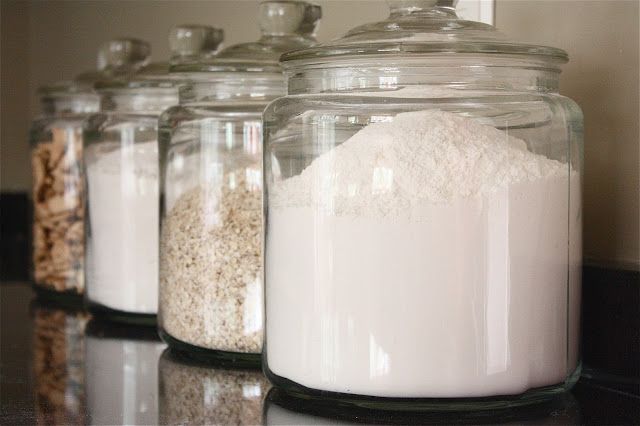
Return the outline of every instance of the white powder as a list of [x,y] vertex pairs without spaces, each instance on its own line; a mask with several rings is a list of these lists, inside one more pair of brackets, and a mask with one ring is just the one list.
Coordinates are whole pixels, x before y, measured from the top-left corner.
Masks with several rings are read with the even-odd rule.
[[119,143],[89,146],[86,153],[87,163],[88,195],[90,226],[87,248],[88,276],[87,294],[90,301],[111,309],[134,313],[153,314],[157,313],[158,295],[158,242],[159,238],[158,153],[156,141],[121,147]]
[[300,175],[275,183],[270,192],[266,248],[267,354],[269,369],[275,374],[314,389],[387,397],[475,397],[521,393],[531,388],[561,383],[576,368],[579,302],[580,226],[580,188],[578,175],[565,164],[527,151],[525,142],[471,119],[440,111],[400,113],[390,122],[371,124],[340,145],[316,158]]
[[368,125],[343,144],[319,157],[298,176],[277,183],[270,202],[278,206],[314,206],[329,210],[337,215],[354,215],[403,216],[410,212],[406,209],[426,201],[441,204],[449,203],[457,199],[483,195],[505,188],[511,184],[568,175],[568,165],[529,152],[524,141],[510,136],[501,131],[473,120],[437,110],[404,113],[396,115],[392,122],[381,122]]

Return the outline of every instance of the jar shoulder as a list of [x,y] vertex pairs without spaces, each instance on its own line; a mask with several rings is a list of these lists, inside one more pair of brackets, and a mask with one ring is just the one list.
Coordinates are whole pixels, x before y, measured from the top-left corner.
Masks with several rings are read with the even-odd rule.
[[37,145],[38,143],[51,140],[52,136],[52,131],[55,129],[82,129],[83,126],[88,116],[86,113],[82,115],[54,116],[40,116],[33,120],[29,129],[29,140],[32,145]]
[[100,112],[88,116],[84,122],[84,130],[97,131],[116,126],[131,124],[141,124],[148,125],[153,123],[154,127],[158,120],[158,115],[154,114],[140,114],[113,112]]
[[324,122],[341,117],[347,121],[368,122],[367,117],[372,121],[389,118],[404,112],[424,110],[442,110],[491,121],[497,127],[509,127],[544,123],[549,121],[570,123],[574,126],[582,122],[582,113],[577,103],[565,96],[555,93],[531,92],[521,92],[441,91],[435,96],[420,96],[421,93],[428,95],[429,91],[422,92],[414,90],[408,93],[399,90],[370,93],[361,93],[297,95],[289,95],[278,99],[269,104],[263,114],[266,127],[279,128],[293,121],[300,121],[308,124],[320,120]]

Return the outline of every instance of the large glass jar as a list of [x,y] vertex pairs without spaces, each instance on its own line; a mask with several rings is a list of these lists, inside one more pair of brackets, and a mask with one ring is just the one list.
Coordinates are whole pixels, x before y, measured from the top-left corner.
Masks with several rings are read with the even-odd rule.
[[335,42],[283,55],[281,60],[288,80],[288,95],[270,104],[264,114],[265,150],[265,260],[266,336],[263,366],[273,383],[287,390],[338,399],[348,403],[403,407],[429,406],[436,399],[445,399],[444,407],[485,407],[532,402],[569,388],[579,376],[578,350],[581,255],[582,114],[576,103],[558,93],[560,66],[568,57],[561,49],[510,43],[491,26],[457,18],[454,1],[391,1],[391,16],[383,22],[361,26]]
[[[81,302],[85,287],[84,266],[84,219],[85,215],[84,178],[82,167],[82,128],[84,120],[90,115],[99,111],[101,98],[93,91],[93,84],[99,80],[104,80],[128,74],[145,62],[149,54],[148,43],[131,39],[118,39],[105,44],[99,52],[99,57],[104,57],[102,70],[80,74],[76,81],[59,83],[40,89],[42,113],[32,124],[30,135],[33,182],[33,279],[35,289],[43,296],[77,304]],[[119,55],[105,53],[118,47]]]
[[165,112],[160,119],[160,145],[163,168],[161,185],[162,197],[161,218],[159,326],[161,334],[174,350],[185,356],[207,359],[226,359],[241,364],[259,365],[262,342],[263,299],[262,294],[262,113],[267,103],[284,94],[284,79],[277,61],[281,53],[314,44],[313,34],[320,15],[319,7],[296,1],[267,1],[260,5],[261,39],[256,42],[232,46],[220,52],[214,61],[172,67],[172,74],[181,74],[191,82],[180,90],[180,105]]
[[87,287],[86,300],[92,313],[109,317],[114,320],[154,324],[157,311],[158,289],[159,176],[157,132],[158,117],[162,111],[177,103],[177,90],[173,81],[136,79],[126,82],[111,82],[98,87],[103,99],[102,112],[89,118],[85,127],[84,138],[85,148],[84,157],[87,180],[87,233],[86,238],[87,260]]

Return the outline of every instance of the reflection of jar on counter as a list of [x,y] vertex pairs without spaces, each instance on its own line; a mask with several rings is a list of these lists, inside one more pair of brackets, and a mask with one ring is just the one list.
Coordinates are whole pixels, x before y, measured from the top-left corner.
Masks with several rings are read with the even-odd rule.
[[320,15],[320,7],[297,1],[266,1],[260,7],[261,40],[237,45],[222,50],[214,60],[172,67],[172,74],[183,75],[192,82],[180,91],[180,106],[169,109],[160,118],[160,149],[163,160],[161,241],[159,326],[163,337],[176,351],[188,352],[193,356],[233,359],[238,363],[258,364],[262,347],[262,313],[263,309],[261,260],[262,212],[262,111],[270,101],[284,94],[284,79],[277,61],[282,52],[312,45],[315,41],[313,34]]
[[157,396],[158,380],[158,361],[162,352],[166,347],[159,339],[154,327],[134,327],[92,319],[86,329],[85,380],[87,414],[93,424],[158,424],[158,400]]
[[476,411],[470,410],[452,411],[446,409],[447,402],[443,402],[440,410],[435,406],[429,411],[412,410],[410,405],[406,405],[403,411],[387,411],[383,409],[373,409],[365,405],[361,407],[351,407],[338,404],[335,400],[322,400],[295,397],[275,387],[267,395],[264,404],[264,424],[281,426],[290,425],[349,425],[366,424],[404,425],[483,424],[508,425],[581,425],[580,407],[575,398],[569,393],[557,397],[547,402],[530,406]]
[[35,389],[36,419],[38,425],[61,424],[76,425],[85,424],[84,348],[85,342],[84,331],[88,318],[87,314],[79,310],[62,309],[36,301],[33,306],[34,329],[33,354]]
[[253,425],[262,424],[262,404],[270,384],[260,370],[240,369],[227,369],[177,358],[168,348],[162,355],[159,366],[160,424],[187,424],[200,425],[205,424],[238,425],[242,424]]

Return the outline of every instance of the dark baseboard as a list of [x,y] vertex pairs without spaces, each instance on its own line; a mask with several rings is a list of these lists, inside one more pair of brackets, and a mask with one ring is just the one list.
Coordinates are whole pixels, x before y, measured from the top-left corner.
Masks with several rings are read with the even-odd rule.
[[582,327],[582,351],[584,364],[593,371],[600,372],[605,376],[618,376],[621,382],[631,382],[640,383],[640,272],[585,266],[583,274]]
[[0,282],[17,281],[25,281],[29,279],[31,236],[31,210],[29,198],[27,193],[13,192],[1,192],[0,197]]

